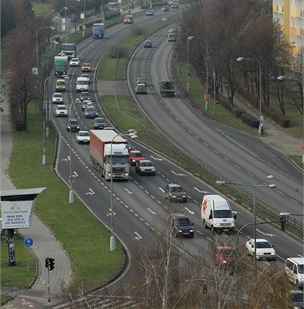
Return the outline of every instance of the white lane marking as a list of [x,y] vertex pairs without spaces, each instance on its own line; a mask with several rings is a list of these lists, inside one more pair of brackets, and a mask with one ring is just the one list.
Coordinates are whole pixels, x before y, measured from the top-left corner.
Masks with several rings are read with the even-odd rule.
[[163,159],[156,157],[152,155],[149,157],[152,158],[154,160],[159,161],[163,161]]
[[72,177],[74,178],[79,177],[78,173],[75,171],[73,171]]
[[175,175],[176,176],[187,176],[185,174],[181,173],[177,173],[176,171],[172,170],[171,169],[171,173]]
[[89,187],[89,191],[84,194],[88,195],[95,195],[95,192],[90,188]]
[[194,187],[194,190],[200,193],[205,193],[207,192],[196,187]]
[[135,236],[134,238],[137,240],[140,240],[144,238],[137,232],[134,232]]
[[164,193],[165,193],[165,190],[163,188],[159,187],[159,190]]
[[192,215],[194,215],[195,212],[186,207],[183,208]]
[[151,214],[156,215],[156,212],[151,209],[152,208],[147,208],[147,209]]
[[272,237],[276,236],[274,234],[266,233],[257,228],[256,231],[264,236]]
[[114,209],[109,208],[107,213],[106,216],[114,216],[117,214],[112,210]]
[[129,194],[133,194],[134,193],[127,188],[123,188],[125,189],[123,190]]

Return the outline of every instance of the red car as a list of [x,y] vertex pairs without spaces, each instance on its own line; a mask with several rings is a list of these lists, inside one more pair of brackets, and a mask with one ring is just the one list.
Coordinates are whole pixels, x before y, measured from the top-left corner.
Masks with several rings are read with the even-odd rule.
[[235,251],[233,247],[229,246],[217,246],[215,249],[215,265],[224,267],[231,266],[232,266],[235,260]]
[[142,154],[141,151],[133,149],[130,149],[129,152],[129,164],[132,166],[136,166],[136,164],[137,162],[145,159]]

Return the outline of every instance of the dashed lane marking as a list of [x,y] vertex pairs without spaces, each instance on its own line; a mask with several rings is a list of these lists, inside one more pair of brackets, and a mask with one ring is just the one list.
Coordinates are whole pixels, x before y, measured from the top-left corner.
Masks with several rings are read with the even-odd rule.
[[147,212],[148,210],[151,214],[156,215],[156,212],[150,208],[147,208]]
[[95,192],[90,188],[89,187],[89,191],[84,194],[88,195],[95,195]]
[[257,228],[256,231],[264,236],[272,237],[276,236],[274,235],[276,234],[266,233],[261,230]]
[[123,190],[129,194],[133,194],[134,193],[127,188],[123,188],[125,189]]
[[149,157],[152,158],[154,160],[159,161],[163,161],[163,159],[156,157],[152,155]]
[[137,240],[140,240],[144,238],[137,232],[134,232],[135,236],[134,238]]
[[181,176],[185,176],[187,175],[183,173],[179,173],[173,170],[171,170],[171,172],[173,175],[183,177]]
[[164,193],[165,193],[165,190],[163,188],[159,187],[159,190]]
[[195,212],[186,207],[183,208],[192,215],[196,214],[195,213]]

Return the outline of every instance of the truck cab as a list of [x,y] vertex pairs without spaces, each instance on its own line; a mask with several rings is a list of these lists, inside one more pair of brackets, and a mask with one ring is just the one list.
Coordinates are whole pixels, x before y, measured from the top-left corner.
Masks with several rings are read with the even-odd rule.
[[144,160],[144,158],[141,151],[134,149],[130,149],[129,152],[129,162],[131,166],[136,166],[137,162],[143,160]]

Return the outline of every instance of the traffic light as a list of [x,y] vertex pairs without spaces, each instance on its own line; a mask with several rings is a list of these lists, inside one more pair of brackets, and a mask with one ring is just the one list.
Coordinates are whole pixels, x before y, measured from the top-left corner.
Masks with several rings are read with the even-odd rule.
[[49,258],[49,271],[52,271],[55,267],[55,259],[53,258]]
[[55,267],[55,259],[53,258],[47,257],[45,260],[45,267],[50,271],[52,271]]

